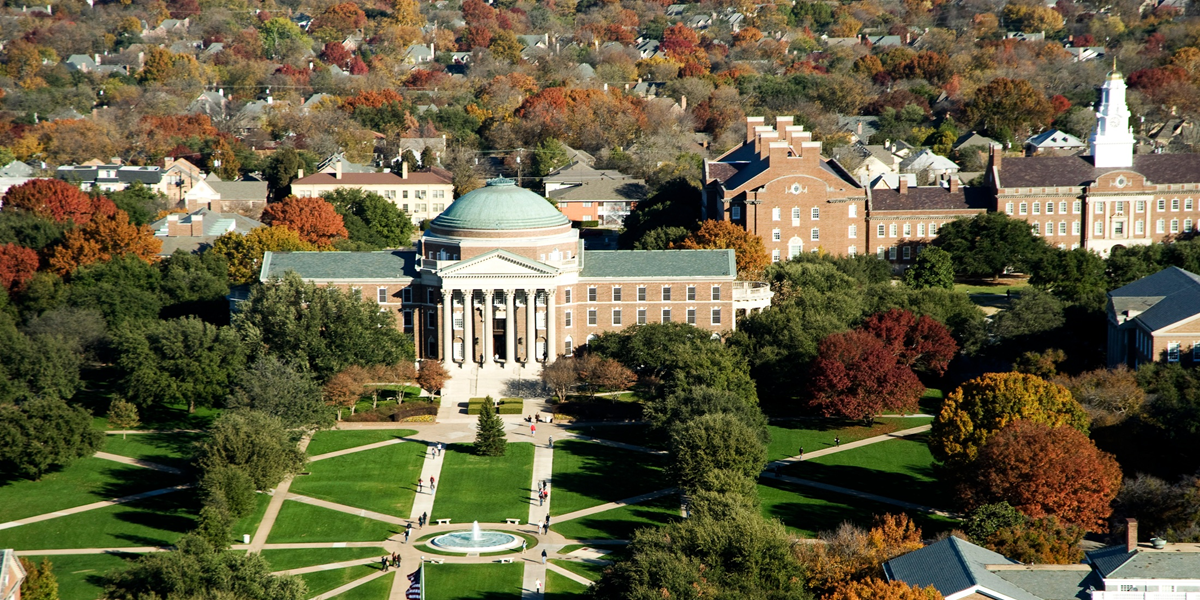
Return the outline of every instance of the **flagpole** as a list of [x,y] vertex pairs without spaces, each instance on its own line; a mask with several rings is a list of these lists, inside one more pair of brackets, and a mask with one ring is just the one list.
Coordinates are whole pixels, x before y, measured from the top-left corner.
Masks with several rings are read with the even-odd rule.
[[422,559],[420,569],[420,599],[425,600],[425,591],[427,584],[424,571],[425,563]]

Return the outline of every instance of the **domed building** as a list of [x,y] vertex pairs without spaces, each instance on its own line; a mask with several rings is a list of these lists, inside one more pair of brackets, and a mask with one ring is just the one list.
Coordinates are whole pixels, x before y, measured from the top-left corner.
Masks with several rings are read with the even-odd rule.
[[738,282],[733,250],[587,251],[568,218],[542,197],[506,179],[492,179],[486,186],[461,196],[434,220],[412,250],[369,252],[317,252],[265,253],[260,276],[262,282],[292,270],[309,282],[361,290],[363,295],[397,316],[398,325],[413,335],[420,359],[440,359],[460,369],[502,370],[517,376],[536,377],[537,373],[520,371],[568,354],[600,333],[645,323],[684,322],[718,333],[734,329],[736,314],[767,308],[772,295],[764,283]]

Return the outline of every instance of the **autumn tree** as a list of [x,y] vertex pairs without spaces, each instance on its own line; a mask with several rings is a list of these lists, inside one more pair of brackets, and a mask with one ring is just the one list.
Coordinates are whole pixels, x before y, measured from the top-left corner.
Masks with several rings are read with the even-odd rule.
[[759,273],[769,265],[769,258],[761,238],[730,221],[718,220],[706,220],[701,226],[699,230],[690,235],[677,245],[672,244],[672,248],[691,249],[733,249],[735,254],[738,273]]
[[424,390],[432,394],[439,392],[444,386],[446,381],[450,379],[450,375],[440,361],[431,359],[421,361],[416,380],[417,384]]
[[241,162],[230,143],[224,137],[216,137],[207,145],[206,152],[208,156],[207,162],[209,169],[223,180],[230,181],[237,179],[240,173]]
[[927,373],[940,376],[944,373],[957,352],[958,346],[947,328],[941,323],[927,315],[917,316],[909,311],[894,308],[885,312],[877,313],[868,317],[862,325],[863,329],[879,338],[901,364],[909,367],[918,373]]
[[988,135],[997,139],[1006,138],[1024,139],[1031,132],[1049,125],[1054,115],[1053,106],[1042,91],[1036,88],[1026,80],[998,77],[978,89],[966,106],[966,120]]
[[1025,564],[1079,564],[1085,556],[1080,544],[1087,530],[1077,525],[1063,523],[1053,516],[1038,518],[1022,518],[1020,522],[1010,526],[999,528],[980,544],[1002,555]]
[[365,385],[369,379],[369,373],[363,368],[357,365],[350,365],[330,378],[324,387],[325,393],[329,403],[337,408],[338,419],[341,420],[343,408],[349,408],[351,417],[355,414],[357,402],[365,394]]
[[148,225],[133,225],[124,211],[116,210],[112,215],[97,216],[84,225],[67,231],[61,244],[50,251],[48,260],[51,271],[61,275],[69,274],[79,267],[98,262],[109,261],[116,257],[129,256],[148,262],[155,261],[162,247],[162,241],[155,237]]
[[607,358],[599,361],[598,365],[593,369],[592,378],[596,386],[609,391],[621,391],[629,389],[637,380],[636,376],[632,371],[616,360]]
[[57,179],[33,179],[8,190],[3,199],[3,210],[24,210],[52,220],[58,224],[71,222],[77,225],[82,225],[90,221],[95,214],[110,215],[115,211],[115,205],[102,197],[93,197],[83,192],[76,185]]
[[968,470],[964,471],[957,487],[960,501],[968,508],[1004,500],[1029,517],[1038,518],[1053,515],[1063,522],[1102,531],[1107,529],[1106,521],[1121,485],[1121,472],[1115,458],[1097,448],[1085,434],[1069,426],[1052,426],[1028,420],[1015,420],[988,438]]
[[425,18],[420,12],[417,0],[393,0],[392,3],[393,10],[392,17],[398,25],[405,27],[419,27],[425,24]]
[[923,548],[921,529],[905,514],[893,515],[876,515],[875,525],[869,530],[865,531],[847,522],[843,523],[836,531],[821,532],[817,537],[825,543],[813,544],[797,544],[793,548],[801,563],[806,566],[808,578],[807,586],[813,594],[824,595],[834,593],[837,589],[853,581],[860,581],[870,577],[883,578],[882,564],[890,559]]
[[320,246],[329,244],[336,238],[346,238],[348,234],[341,217],[330,203],[320,198],[302,198],[290,196],[279,202],[268,204],[262,215],[263,222],[272,226],[282,226],[296,231],[303,241]]
[[246,234],[231,232],[224,234],[215,240],[210,251],[224,258],[228,265],[228,277],[231,283],[250,283],[258,280],[265,252],[312,251],[318,249],[313,244],[303,241],[295,230],[281,226],[257,227]]
[[331,6],[315,18],[310,26],[315,32],[327,28],[339,36],[345,36],[366,25],[366,16],[364,12],[355,2],[345,2]]
[[56,577],[53,572],[53,566],[49,559],[44,556],[40,563],[35,563],[31,560],[22,557],[18,558],[27,575],[20,585],[20,597],[24,600],[59,600],[59,586]]
[[541,372],[540,377],[543,384],[553,392],[561,401],[565,401],[568,393],[579,382],[578,373],[572,357],[560,357],[551,363],[544,363]]
[[885,342],[866,330],[853,330],[828,336],[819,345],[817,358],[810,368],[812,403],[824,415],[869,421],[882,410],[916,411],[919,397],[924,388],[909,366],[900,362]]
[[955,466],[965,465],[973,460],[988,437],[1018,418],[1053,427],[1068,426],[1086,433],[1088,429],[1087,414],[1066,388],[1035,376],[1021,373],[990,373],[964,383],[947,397],[930,433],[930,449],[938,459]]
[[833,591],[821,599],[824,600],[942,600],[944,596],[931,585],[925,588],[914,587],[902,581],[886,581],[882,579],[872,577],[861,581],[849,581],[835,587]]
[[22,291],[27,281],[32,278],[38,269],[39,263],[37,252],[31,249],[12,243],[0,245],[0,288],[12,293]]
[[1073,396],[1079,403],[1093,412],[1101,412],[1113,415],[1118,419],[1141,410],[1146,401],[1146,392],[1138,383],[1135,373],[1122,365],[1115,369],[1098,369],[1080,374],[1074,377],[1063,377],[1056,381],[1070,390]]
[[[121,398],[116,398],[111,402],[107,416],[108,424],[117,429],[126,430],[134,428],[140,424],[140,420],[136,405]],[[122,433],[122,438],[125,439],[126,434]]]

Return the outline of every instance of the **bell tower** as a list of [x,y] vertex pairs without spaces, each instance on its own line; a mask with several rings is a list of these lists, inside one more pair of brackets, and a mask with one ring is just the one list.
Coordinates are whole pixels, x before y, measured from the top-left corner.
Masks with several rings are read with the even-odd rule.
[[1099,110],[1096,114],[1098,120],[1095,129],[1089,138],[1095,168],[1123,167],[1132,167],[1135,140],[1129,124],[1130,116],[1125,97],[1126,86],[1121,73],[1116,70],[1115,59],[1113,67],[1101,89],[1102,96]]

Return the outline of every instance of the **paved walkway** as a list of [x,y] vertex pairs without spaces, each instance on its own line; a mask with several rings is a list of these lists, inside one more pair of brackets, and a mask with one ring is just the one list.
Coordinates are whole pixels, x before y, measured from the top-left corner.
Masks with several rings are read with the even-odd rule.
[[0,524],[0,530],[8,529],[20,526],[99,509],[161,495],[185,489],[191,488],[192,484],[185,484],[111,499],[42,514]]
[[907,509],[948,517],[958,518],[962,515],[918,504],[877,495],[852,489],[799,478],[781,475],[766,475],[782,481],[804,486],[856,497],[863,499],[896,506]]
[[381,570],[345,584],[339,587],[314,597],[309,600],[326,600],[344,593],[359,586],[374,580],[378,578],[386,576],[393,573],[395,571],[383,571]]
[[564,439],[573,439],[597,443],[608,446],[652,454],[666,455],[668,453],[663,450],[657,450],[646,447],[599,438],[592,437],[580,434],[565,432],[561,434]]
[[772,467],[781,468],[805,460],[854,449],[873,444],[923,433],[930,430],[932,426],[927,424],[921,426],[872,437],[831,447],[804,453],[803,457],[799,456],[794,456],[771,462],[767,466],[768,472]]
[[535,600],[543,596],[538,593],[536,582],[541,581],[543,593],[544,594],[546,579],[546,565],[541,564],[540,550],[535,558],[525,558],[522,585],[522,600],[526,599]]
[[396,525],[405,525],[409,522],[407,519],[342,504],[327,501],[302,495],[289,493],[287,499],[323,508]]
[[[297,575],[352,567],[354,566],[379,563],[380,559],[378,556],[333,563],[323,564],[300,568],[273,572],[272,575]],[[383,554],[381,550],[380,557]]]
[[535,443],[530,494],[530,506],[528,516],[528,523],[541,523],[549,513],[553,495],[549,496],[545,501],[544,505],[539,502],[539,494],[541,483],[552,484],[553,460],[553,451],[548,442],[550,436],[548,433],[546,442],[540,443]]
[[576,582],[589,587],[593,582],[593,581],[574,572],[554,564],[548,563],[546,569],[568,578]]
[[[249,553],[259,553],[263,548],[277,517],[288,494],[293,477],[289,475],[272,491],[272,497],[248,548]],[[308,445],[311,440],[311,433],[303,435],[297,447],[302,453],[306,451]]]
[[645,494],[576,511],[553,518],[552,524],[568,521],[628,505],[635,504],[670,494],[670,493],[679,491],[675,488],[668,488]]
[[416,521],[423,513],[428,515],[430,519],[434,518],[433,508],[436,497],[436,485],[431,488],[429,479],[434,476],[440,483],[441,477],[441,472],[445,456],[444,451],[435,456],[435,445],[430,445],[426,452],[426,456],[423,463],[420,478],[424,483],[420,492],[416,493],[410,515],[410,520]]
[[401,438],[387,440],[375,443],[363,445],[309,457],[308,461],[313,462],[379,448],[401,443],[408,440]]
[[174,474],[180,474],[181,470],[176,468],[149,461],[103,452],[96,452],[93,457],[120,463]]

